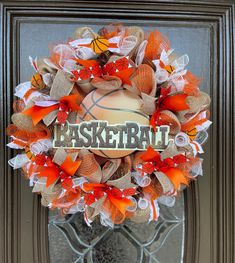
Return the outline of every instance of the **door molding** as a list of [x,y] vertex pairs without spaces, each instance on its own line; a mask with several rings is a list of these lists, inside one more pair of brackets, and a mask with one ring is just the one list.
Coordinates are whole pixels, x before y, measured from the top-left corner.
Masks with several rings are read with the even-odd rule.
[[[1,38],[0,45],[0,129],[1,133],[0,138],[0,165],[2,172],[0,178],[0,233],[4,233],[4,238],[0,242],[0,261],[6,263],[13,263],[20,262],[21,244],[21,234],[19,230],[20,218],[20,176],[9,168],[7,161],[14,153],[5,147],[7,140],[5,132],[6,127],[10,121],[10,109],[13,98],[13,88],[19,81],[19,47],[16,40],[19,36],[19,29],[22,21],[31,23],[48,19],[55,22],[63,18],[70,19],[81,17],[89,19],[102,17],[118,19],[122,18],[132,20],[137,16],[152,21],[157,20],[164,24],[174,21],[176,26],[182,24],[209,27],[211,36],[211,72],[212,122],[210,150],[211,154],[210,163],[210,186],[211,190],[209,198],[210,206],[209,231],[211,240],[210,247],[210,263],[229,263],[235,262],[234,232],[235,182],[233,178],[234,164],[234,123],[235,118],[234,107],[234,76],[233,72],[235,64],[234,33],[234,20],[235,6],[234,1],[223,2],[216,0],[212,2],[190,1],[157,1],[153,0],[143,1],[88,1],[58,1],[52,5],[51,1],[0,1],[0,10],[1,14],[0,29]],[[200,205],[203,197],[199,195],[200,189],[200,181],[194,184],[186,191],[185,198],[188,223],[186,229],[185,263],[203,263],[203,253],[200,244],[201,212]],[[33,196],[33,236],[32,240],[34,248],[33,252],[34,262],[43,263],[49,262],[48,255],[47,210],[41,207],[39,197]]]

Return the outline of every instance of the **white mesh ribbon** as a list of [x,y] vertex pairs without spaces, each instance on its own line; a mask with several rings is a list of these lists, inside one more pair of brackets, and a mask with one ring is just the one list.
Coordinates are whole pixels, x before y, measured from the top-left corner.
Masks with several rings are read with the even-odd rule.
[[129,36],[125,37],[122,41],[122,43],[120,47],[120,51],[119,53],[125,56],[127,56],[132,50],[135,46],[136,46],[137,42],[138,41],[136,36]]
[[164,205],[169,207],[173,207],[175,203],[175,197],[173,196],[161,196],[158,198],[158,202]]
[[81,46],[77,48],[76,51],[76,56],[81,59],[86,60],[88,60],[95,57],[96,56],[95,52],[94,52],[90,49],[92,48],[84,47]]
[[192,176],[195,177],[202,175],[201,176],[203,175],[203,171],[202,166],[203,159],[200,158],[199,161],[200,162],[198,162],[192,166],[191,173]]
[[38,140],[38,141],[31,144],[30,147],[31,152],[36,155],[39,154],[43,153],[44,152],[48,152],[53,146],[52,144],[52,140],[50,139],[40,139],[42,140]]
[[190,143],[190,145],[192,149],[194,156],[196,156],[198,152],[199,153],[204,153],[202,146],[196,141],[194,141]]
[[[67,72],[70,73],[70,66],[67,65],[66,64],[66,61],[70,60],[76,56],[74,49],[70,46],[65,44],[59,44],[53,48],[53,53],[57,55],[59,59],[56,64],[49,59],[45,58],[44,61],[49,67],[56,69],[62,69]],[[66,67],[67,66],[68,66],[68,68]]]
[[183,77],[187,72],[188,71],[184,70],[176,73],[173,72],[170,76],[168,80],[170,84],[171,82],[174,86],[177,92],[178,92],[182,91],[186,83],[185,79]]
[[195,141],[201,145],[203,145],[207,140],[209,135],[208,135],[207,131],[199,131],[196,136]]
[[111,217],[106,216],[108,215],[102,211],[100,213],[100,220],[101,224],[107,227],[113,228],[114,226],[114,224],[110,218]]
[[38,69],[37,60],[37,58],[36,56],[34,60],[31,56],[29,56],[29,60],[31,65],[37,73]]
[[189,58],[187,54],[186,54],[182,56],[173,61],[171,64],[175,69],[176,72],[182,71],[188,64],[189,62]]
[[49,73],[46,73],[42,75],[43,80],[45,84],[49,87],[51,87],[51,86],[53,82],[53,74]]
[[133,173],[132,171],[132,175],[135,180],[135,181],[137,184],[138,185],[142,187],[144,187],[148,186],[151,182],[150,176],[149,178],[147,175],[144,175],[144,176],[139,173],[138,171],[134,171]]
[[139,46],[136,57],[135,62],[136,66],[140,66],[138,65],[142,64],[145,54],[145,50],[148,42],[147,40],[144,40]]
[[[155,76],[158,84],[159,83],[160,84],[164,82],[169,81],[168,86],[172,86],[175,87],[176,91],[182,91],[183,87],[184,87],[186,82],[184,78],[183,77],[187,72],[187,70],[184,70],[185,66],[189,63],[189,58],[186,54],[176,59],[171,62],[170,59],[171,54],[174,50],[170,50],[167,52],[163,50],[160,57],[160,60],[153,60],[153,64],[154,63],[156,67],[156,71]],[[166,69],[162,68],[160,65],[160,61],[164,63],[164,65],[170,65],[174,68],[173,73],[169,74]]]
[[[46,186],[46,181],[47,181],[46,177],[42,177],[37,179],[36,175],[33,176],[29,178],[32,178],[32,182],[30,182],[34,184],[33,192],[43,192],[45,190]],[[50,187],[52,187],[51,185]]]
[[17,86],[16,86],[15,90],[15,94],[14,95],[19,98],[24,100],[25,104],[26,104],[31,100],[36,97],[38,97],[42,94],[41,93],[35,90],[36,91],[31,92],[31,94],[26,98],[24,97],[27,92],[32,88],[31,83],[32,82],[26,82],[22,83]]
[[76,204],[76,205],[73,206],[69,209],[68,214],[74,214],[78,212],[84,212],[85,204],[84,198],[82,197],[81,197]]
[[38,106],[43,107],[47,107],[55,105],[59,103],[57,100],[42,100],[40,101],[35,101],[35,105]]
[[31,161],[30,160],[26,155],[27,154],[19,154],[17,155],[13,158],[8,161],[9,165],[12,167],[13,167],[14,170],[17,169],[21,168],[26,164]]
[[[11,142],[6,145],[7,146],[12,149],[23,149],[24,147],[17,144],[13,142]],[[13,139],[16,137],[12,136],[10,137]],[[20,140],[20,141],[24,142],[21,140]]]
[[114,48],[109,47],[108,50],[110,50],[112,52],[120,53],[120,48],[119,48],[120,46],[121,36],[116,36],[114,37],[113,37],[108,40],[109,42],[109,43],[113,44],[117,44],[117,46],[118,47]]
[[162,83],[168,80],[168,72],[165,70],[160,68],[159,67],[156,71],[155,75],[157,83],[161,84]]
[[89,38],[76,39],[76,40],[69,42],[69,45],[75,49],[76,56],[81,59],[86,60],[93,58],[97,55],[96,54],[90,47],[82,46],[84,44],[90,44],[93,39],[94,38],[89,37]]
[[88,180],[86,178],[82,177],[77,177],[72,179],[73,183],[73,188],[74,188],[78,187],[83,188],[83,184],[88,182]]
[[167,52],[164,50],[163,50],[160,56],[160,59],[158,60],[153,60],[152,62],[154,63],[156,67],[156,71],[155,75],[157,83],[161,84],[162,83],[168,80],[169,75],[167,71],[160,66],[160,61],[161,61],[166,65],[168,65],[169,61],[168,57],[172,51],[173,50],[171,50]]

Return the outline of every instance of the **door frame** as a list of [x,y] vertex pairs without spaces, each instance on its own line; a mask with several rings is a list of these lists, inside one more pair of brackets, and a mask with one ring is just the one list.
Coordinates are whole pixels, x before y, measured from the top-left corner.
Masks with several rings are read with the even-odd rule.
[[[235,201],[234,197],[235,183],[233,178],[234,164],[234,123],[235,118],[234,107],[234,76],[233,72],[235,64],[234,33],[234,20],[235,6],[234,1],[223,2],[216,0],[210,2],[204,1],[158,1],[154,0],[142,1],[92,1],[58,1],[52,4],[50,0],[38,1],[29,0],[25,1],[0,1],[0,11],[1,15],[0,26],[1,39],[0,44],[0,129],[1,133],[0,138],[0,165],[1,169],[0,184],[0,232],[4,236],[0,241],[0,262],[11,263],[19,262],[20,246],[19,242],[21,234],[18,230],[20,208],[19,197],[19,177],[15,176],[9,167],[7,161],[12,155],[12,151],[6,148],[7,139],[5,130],[10,121],[9,109],[13,98],[13,87],[17,84],[19,67],[17,49],[14,41],[19,35],[20,21],[49,16],[52,20],[62,16],[67,17],[81,16],[89,18],[116,15],[120,18],[130,18],[137,15],[146,19],[158,19],[166,22],[170,20],[181,21],[188,23],[202,24],[210,28],[211,40],[211,66],[213,67],[211,79],[213,80],[211,94],[213,99],[211,108],[213,124],[211,134],[211,149],[212,157],[210,161],[210,165],[213,175],[210,186],[210,218],[208,222],[211,241],[210,248],[210,263],[229,263],[235,262],[235,250],[234,243],[235,239],[234,222]],[[203,200],[199,194],[200,182],[192,184],[185,194],[185,199],[187,215],[186,234],[189,238],[185,248],[185,263],[205,263],[202,261],[204,251],[200,248],[200,204]],[[33,196],[33,222],[34,262],[43,263],[48,262],[47,210],[41,206],[38,196]]]

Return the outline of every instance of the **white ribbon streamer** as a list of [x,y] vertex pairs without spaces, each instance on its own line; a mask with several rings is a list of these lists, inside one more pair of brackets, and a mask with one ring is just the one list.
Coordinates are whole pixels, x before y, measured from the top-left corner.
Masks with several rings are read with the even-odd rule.
[[29,162],[30,162],[30,160],[27,156],[26,154],[18,154],[18,155],[8,161],[8,164],[12,167],[13,167],[14,170],[17,169],[21,168],[26,164]]

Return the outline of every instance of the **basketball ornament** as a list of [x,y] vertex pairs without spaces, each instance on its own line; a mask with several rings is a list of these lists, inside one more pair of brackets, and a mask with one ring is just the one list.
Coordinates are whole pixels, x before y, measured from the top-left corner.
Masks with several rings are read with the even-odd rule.
[[202,174],[202,158],[196,155],[203,153],[203,145],[208,138],[210,97],[199,89],[200,79],[186,69],[189,59],[187,55],[177,56],[171,48],[169,39],[157,30],[146,33],[139,27],[128,27],[113,24],[100,29],[98,34],[88,27],[79,28],[75,31],[74,38],[65,44],[59,44],[53,47],[49,58],[35,59],[30,58],[30,62],[35,71],[30,81],[19,84],[15,90],[14,113],[11,118],[12,122],[7,129],[9,140],[8,147],[20,151],[8,163],[15,169],[21,169],[29,180],[34,192],[40,194],[42,205],[54,209],[58,209],[62,215],[70,214],[83,211],[85,221],[89,226],[97,217],[103,225],[111,227],[128,219],[138,223],[159,219],[159,204],[172,206],[172,202],[180,193],[184,186],[188,186],[191,180]]

